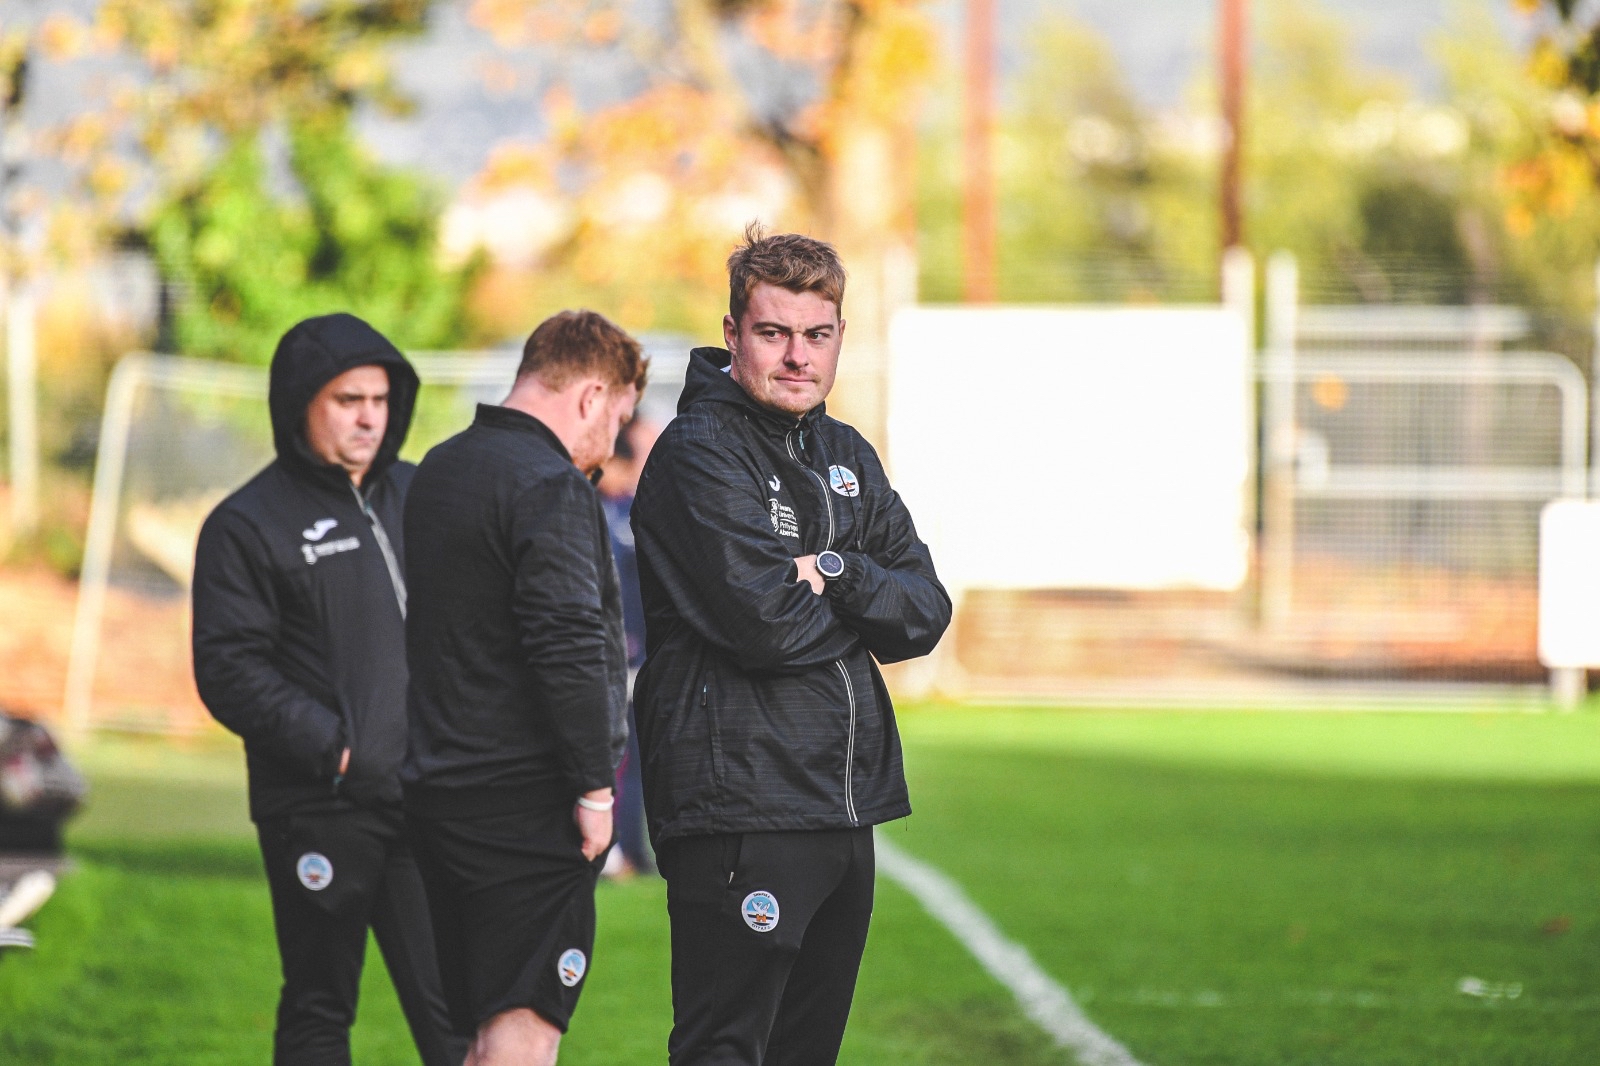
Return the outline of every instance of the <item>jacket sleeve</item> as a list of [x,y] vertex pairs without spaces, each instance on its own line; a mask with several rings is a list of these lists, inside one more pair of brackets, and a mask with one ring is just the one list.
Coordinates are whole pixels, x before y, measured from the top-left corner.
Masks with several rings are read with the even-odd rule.
[[859,644],[854,632],[838,620],[827,600],[793,577],[795,550],[775,533],[756,478],[710,441],[683,435],[664,438],[651,453],[633,510],[636,545],[642,563],[650,566],[666,588],[680,616],[704,638],[744,669],[778,671],[803,669],[840,658]]
[[893,490],[875,456],[865,457],[864,490],[868,500],[867,527],[856,539],[857,551],[838,551],[845,562],[844,575],[828,583],[825,594],[836,615],[855,632],[880,662],[889,663],[930,654],[952,620],[952,600],[936,575],[927,546],[918,538],[910,515],[901,498]]
[[602,602],[603,581],[600,566],[610,566],[610,544],[602,540],[604,526],[593,491],[574,471],[572,476],[543,480],[521,490],[513,505],[512,522],[515,568],[512,608],[517,622],[520,647],[534,680],[533,702],[545,709],[565,774],[579,793],[614,785],[615,768],[612,703],[622,697],[612,692],[610,679],[621,673],[608,661],[614,649]]
[[199,537],[193,586],[193,660],[197,689],[207,708],[220,723],[243,738],[253,750],[281,761],[310,778],[334,779],[345,740],[341,716],[286,677],[276,663],[280,623],[278,593],[268,569],[267,551],[244,520],[221,510],[210,515]]

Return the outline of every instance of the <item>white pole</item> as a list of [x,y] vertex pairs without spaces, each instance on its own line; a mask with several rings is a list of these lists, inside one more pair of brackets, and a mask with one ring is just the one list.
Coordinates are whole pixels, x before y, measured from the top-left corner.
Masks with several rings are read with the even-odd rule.
[[1589,413],[1591,436],[1591,450],[1589,460],[1589,498],[1600,498],[1600,261],[1597,261],[1595,269],[1595,284],[1597,304],[1593,322],[1594,337],[1591,358],[1591,374],[1590,378],[1591,398]]
[[1255,349],[1255,270],[1253,255],[1245,248],[1236,245],[1225,252],[1222,261],[1222,301],[1225,306],[1239,313],[1246,329],[1246,348],[1253,353]]
[[[1587,485],[1589,499],[1600,498],[1600,405],[1600,360],[1600,260],[1595,268],[1595,285],[1597,304],[1593,321],[1594,341],[1591,357],[1591,374],[1590,378],[1591,400],[1587,414],[1590,422],[1590,450]],[[1550,673],[1551,696],[1558,710],[1573,711],[1587,696],[1587,670],[1580,668],[1553,668]]]
[[69,733],[81,738],[89,728],[101,623],[113,549],[117,513],[137,385],[150,357],[132,354],[119,361],[110,379],[96,464],[82,570],[69,657],[63,712]]
[[1557,710],[1567,712],[1575,710],[1584,700],[1587,694],[1587,670],[1580,668],[1553,668],[1550,672],[1550,686],[1552,700]]
[[[1254,258],[1247,248],[1235,245],[1224,252],[1221,265],[1221,294],[1223,306],[1236,313],[1243,329],[1243,344],[1248,366],[1255,368],[1258,355],[1256,340],[1256,275]],[[1253,441],[1248,451],[1251,460],[1244,483],[1241,513],[1248,542],[1259,549],[1260,501],[1258,492],[1259,458]],[[1247,379],[1244,409],[1250,413],[1249,426],[1259,426],[1260,405],[1254,376]],[[1258,568],[1255,574],[1255,589],[1239,599],[1240,607],[1247,617],[1259,609],[1260,573]]]
[[1264,539],[1261,573],[1261,615],[1263,624],[1271,627],[1286,621],[1292,602],[1296,440],[1296,352],[1299,291],[1297,262],[1289,252],[1279,251],[1268,260],[1266,287],[1266,320],[1265,461],[1263,533]]
[[12,528],[16,536],[27,536],[38,527],[40,503],[35,314],[35,303],[32,291],[24,282],[8,290],[5,303]]

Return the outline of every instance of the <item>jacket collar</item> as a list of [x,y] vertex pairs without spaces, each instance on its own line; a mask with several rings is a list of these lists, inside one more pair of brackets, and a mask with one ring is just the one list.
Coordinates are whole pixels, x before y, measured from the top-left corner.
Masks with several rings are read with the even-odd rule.
[[734,406],[749,414],[753,421],[774,434],[783,434],[798,427],[808,429],[825,414],[825,403],[821,403],[798,418],[775,412],[755,402],[727,370],[731,363],[731,354],[724,347],[696,347],[691,351],[684,387],[678,403],[678,413],[683,414],[693,405],[701,403],[720,403]]
[[517,409],[500,405],[478,403],[473,424],[491,428],[504,429],[530,434],[543,440],[565,461],[572,462],[571,454],[561,440],[547,425],[537,418]]

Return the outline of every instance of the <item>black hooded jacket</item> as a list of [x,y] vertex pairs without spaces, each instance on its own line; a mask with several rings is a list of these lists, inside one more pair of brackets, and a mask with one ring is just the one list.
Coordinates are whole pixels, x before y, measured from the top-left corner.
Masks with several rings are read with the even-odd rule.
[[[905,507],[891,487],[875,451],[855,430],[817,408],[796,421],[760,408],[725,371],[730,356],[720,348],[694,350],[677,417],[663,433],[646,464],[632,514],[647,623],[647,657],[634,689],[647,806],[654,840],[712,832],[841,828],[881,823],[910,813],[893,710],[877,666],[930,653],[951,620],[951,604]],[[829,549],[843,557],[846,570],[819,596],[796,578],[793,558]]]
[[[396,460],[410,423],[419,381],[413,369],[396,348],[368,324],[346,313],[302,321],[281,338],[270,369],[269,404],[278,458],[214,509],[199,534],[193,589],[193,657],[198,692],[214,717],[245,740],[252,818],[395,804],[401,799],[397,774],[406,744],[404,612],[402,508],[414,467]],[[378,454],[358,491],[345,470],[314,455],[305,436],[306,407],[325,384],[346,371],[366,364],[384,367],[390,382],[387,430]],[[346,774],[337,774],[344,748],[352,750]]]

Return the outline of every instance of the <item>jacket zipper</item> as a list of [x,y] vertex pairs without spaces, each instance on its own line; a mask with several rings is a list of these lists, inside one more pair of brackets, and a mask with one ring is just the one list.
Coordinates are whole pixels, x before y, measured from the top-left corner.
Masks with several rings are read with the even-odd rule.
[[823,550],[831,549],[835,532],[835,520],[827,485],[816,471],[800,460],[794,449],[792,439],[794,431],[792,430],[785,436],[786,448],[791,459],[817,481],[823,498],[828,519],[828,532]]
[[[845,685],[849,712],[847,740],[845,801],[848,815],[853,824],[859,821],[853,800],[853,758],[857,711],[852,685],[845,662],[842,658],[835,661]],[[817,481],[823,499],[828,520],[828,531],[823,550],[831,549],[835,533],[835,519],[827,485],[816,471],[800,460],[793,446],[793,429],[785,435],[786,448],[791,459]]]
[[853,800],[853,756],[856,715],[856,704],[851,681],[844,661],[840,659],[835,661],[845,684],[849,710],[849,730],[847,744],[846,803],[847,812],[852,823],[858,822],[858,818]]
[[402,619],[405,619],[407,612],[407,591],[397,558],[386,532],[380,520],[358,488],[352,483],[351,488],[360,508],[371,524],[375,539],[386,566],[396,598]]

